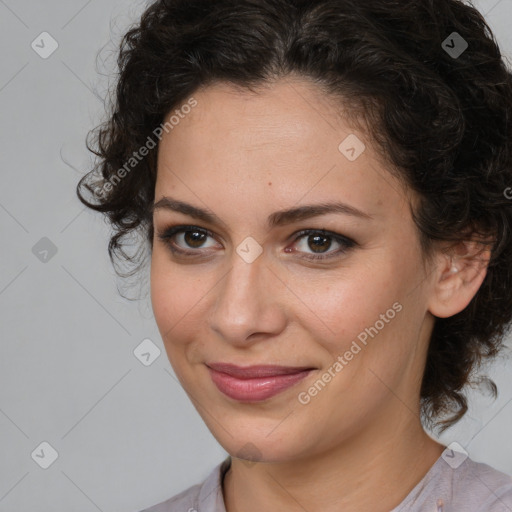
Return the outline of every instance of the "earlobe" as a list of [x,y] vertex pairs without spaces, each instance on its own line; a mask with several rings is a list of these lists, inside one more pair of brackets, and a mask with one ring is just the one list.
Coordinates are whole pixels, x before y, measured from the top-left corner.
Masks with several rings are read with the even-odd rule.
[[450,317],[464,310],[476,294],[485,278],[491,254],[490,246],[474,241],[466,241],[458,244],[448,252],[440,255],[436,280],[433,284],[431,299],[429,303],[429,312],[436,317],[443,318]]

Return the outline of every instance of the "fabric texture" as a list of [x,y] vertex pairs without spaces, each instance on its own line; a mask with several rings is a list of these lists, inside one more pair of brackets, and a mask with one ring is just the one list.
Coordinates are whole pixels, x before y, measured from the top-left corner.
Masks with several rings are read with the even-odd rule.
[[[401,503],[389,512],[512,512],[512,477],[505,474],[483,463],[476,462],[457,452],[445,450],[441,456],[422,479]],[[215,467],[203,483],[191,487],[163,502],[146,509],[140,512],[226,512],[222,491],[222,480],[231,463],[231,456],[227,458]]]

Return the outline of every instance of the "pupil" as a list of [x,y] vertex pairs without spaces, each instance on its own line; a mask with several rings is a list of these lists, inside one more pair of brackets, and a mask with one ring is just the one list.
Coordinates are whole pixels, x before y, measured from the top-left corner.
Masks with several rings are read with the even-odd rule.
[[[310,236],[309,239],[313,239],[314,240],[314,244],[312,247],[310,243],[310,248],[315,252],[322,252],[321,250],[319,251],[315,250],[317,249],[325,249],[325,250],[329,249],[329,248],[331,244],[328,237],[324,236],[314,235],[316,236]],[[323,239],[324,243],[317,243],[321,241],[322,241]]]
[[[185,240],[187,244],[193,247],[199,247],[204,241],[205,234],[197,231],[187,231],[185,234]],[[190,234],[194,234],[191,237]]]

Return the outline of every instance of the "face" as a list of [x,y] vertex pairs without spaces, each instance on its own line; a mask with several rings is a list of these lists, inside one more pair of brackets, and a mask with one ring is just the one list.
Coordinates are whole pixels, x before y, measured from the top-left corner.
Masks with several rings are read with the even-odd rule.
[[[392,430],[393,421],[412,416],[410,410],[416,410],[431,324],[427,304],[432,285],[423,266],[418,234],[410,213],[411,196],[392,178],[365,135],[354,130],[337,112],[335,100],[324,96],[314,85],[298,78],[282,80],[255,93],[217,84],[194,93],[197,105],[162,137],[159,149],[154,218],[155,235],[151,263],[151,297],[155,317],[173,370],[212,433],[231,456],[250,451],[253,457],[265,461],[285,461],[313,455],[353,441]],[[247,380],[219,375],[208,368],[217,362],[241,366],[270,365],[312,369],[302,374]],[[341,204],[324,212],[303,207]],[[183,202],[195,208],[178,208]]]

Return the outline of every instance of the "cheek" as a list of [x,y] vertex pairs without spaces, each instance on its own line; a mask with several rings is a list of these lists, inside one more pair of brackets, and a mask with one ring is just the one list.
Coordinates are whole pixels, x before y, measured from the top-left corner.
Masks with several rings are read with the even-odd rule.
[[151,299],[155,320],[162,336],[163,341],[166,347],[172,342],[174,344],[183,338],[184,330],[196,316],[201,307],[201,298],[204,294],[201,283],[191,275],[191,270],[185,271],[176,265],[171,265],[165,255],[160,254],[164,251],[155,251],[152,256],[151,267]]
[[[348,343],[360,333],[380,319],[380,314],[386,314],[398,299],[400,295],[398,287],[389,282],[389,269],[383,269],[369,273],[365,272],[360,269],[342,275],[314,281],[303,281],[296,279],[292,286],[296,294],[301,300],[297,304],[297,309],[295,315],[304,326],[308,323],[308,329],[318,335],[318,339],[327,340],[331,354],[338,353]],[[392,309],[390,316],[394,314]]]
[[[414,352],[413,344],[417,334],[415,330],[421,321],[419,304],[421,300],[410,293],[410,286],[405,280],[408,268],[389,259],[387,265],[384,259],[377,265],[341,276],[322,286],[313,286],[303,283],[300,290],[301,298],[308,308],[302,307],[301,312],[308,311],[307,315],[297,314],[304,330],[308,331],[313,340],[325,350],[325,356],[322,360],[324,371],[330,369],[337,376],[333,388],[340,392],[350,387],[355,396],[360,394],[365,395],[382,386],[370,370],[387,381],[394,382]],[[353,387],[356,381],[360,384],[356,393]]]

